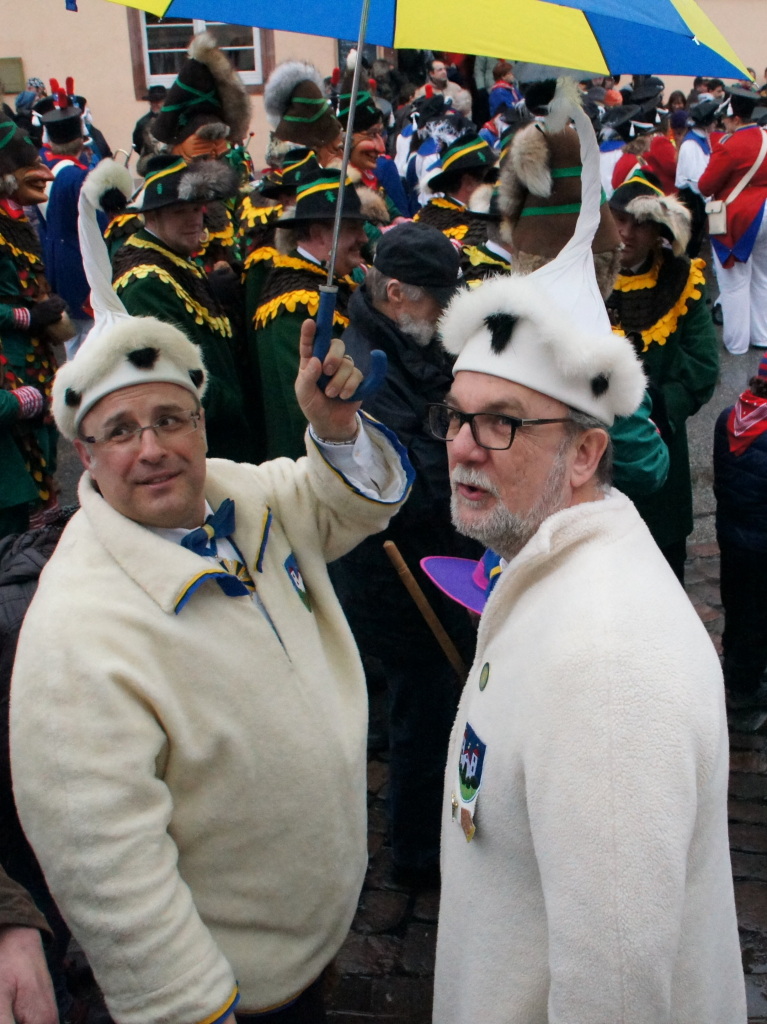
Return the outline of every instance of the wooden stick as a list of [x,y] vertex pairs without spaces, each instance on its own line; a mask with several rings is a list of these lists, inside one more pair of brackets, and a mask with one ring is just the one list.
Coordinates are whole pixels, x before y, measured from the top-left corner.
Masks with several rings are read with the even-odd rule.
[[436,639],[461,682],[465,681],[468,671],[467,667],[456,647],[442,625],[393,540],[386,540],[383,546],[392,564]]

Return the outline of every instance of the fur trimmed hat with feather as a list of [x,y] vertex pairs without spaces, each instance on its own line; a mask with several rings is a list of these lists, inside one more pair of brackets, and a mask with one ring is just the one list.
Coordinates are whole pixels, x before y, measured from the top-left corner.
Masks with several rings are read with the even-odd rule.
[[86,179],[80,194],[78,224],[83,264],[91,291],[91,300],[96,322],[74,357],[59,368],[53,383],[52,408],[59,431],[70,440],[76,439],[82,419],[103,397],[123,388],[150,382],[177,384],[201,401],[208,380],[199,349],[177,328],[154,318],[130,316],[112,286],[112,275],[108,252],[97,221],[96,211],[113,207],[116,192],[128,197],[132,188],[131,174],[113,160],[105,159]]
[[567,114],[576,123],[583,171],[580,211],[573,235],[556,257],[529,275],[499,276],[455,297],[438,324],[443,345],[456,359],[453,374],[464,371],[485,373],[518,383],[558,400],[611,426],[616,416],[631,415],[642,401],[646,378],[631,343],[624,337],[614,334],[597,283],[591,246],[600,222],[601,187],[598,144],[592,127],[575,96],[568,101]]
[[208,138],[227,138],[234,142],[240,142],[247,136],[250,120],[250,99],[236,71],[225,54],[219,48],[212,33],[206,32],[194,37],[188,49],[188,58],[182,66],[151,129],[154,138],[170,147],[178,145],[190,136],[205,131]]
[[652,175],[641,171],[635,171],[628,179],[615,190],[609,201],[610,207],[617,211],[626,213],[632,216],[640,223],[650,221],[659,225],[661,236],[671,243],[673,254],[679,256],[685,253],[691,235],[691,215],[688,207],[675,197],[666,195]]
[[267,156],[271,166],[278,166],[277,158],[291,148],[290,144],[314,150],[328,145],[336,140],[342,131],[341,124],[335,116],[330,103],[323,91],[323,81],[319,71],[310,63],[296,60],[284,62],[276,67],[269,77],[264,90],[264,103],[266,115],[272,129],[271,157]]

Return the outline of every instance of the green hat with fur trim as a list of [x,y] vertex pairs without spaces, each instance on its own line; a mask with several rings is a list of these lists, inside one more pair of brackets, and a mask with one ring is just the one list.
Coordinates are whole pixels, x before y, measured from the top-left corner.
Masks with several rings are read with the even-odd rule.
[[38,151],[27,134],[13,120],[0,121],[0,197],[11,196],[16,192],[18,184],[13,172],[30,166],[36,163],[39,157]]
[[170,155],[163,155],[152,158],[147,165],[144,187],[134,208],[144,212],[178,203],[202,203],[229,198],[238,192],[237,173],[223,161],[208,160],[187,164],[183,158]]
[[678,256],[684,253],[690,238],[691,215],[687,207],[679,200],[673,196],[666,195],[653,176],[647,172],[636,171],[612,193],[609,204],[612,209],[632,215],[640,223],[650,221],[659,224],[661,235],[671,243],[674,255]]
[[322,91],[322,78],[315,66],[303,61],[288,61],[277,66],[269,77],[264,90],[264,107],[275,138],[283,143],[291,143],[312,149],[319,148],[334,142],[342,131],[342,126],[334,114],[330,102]]

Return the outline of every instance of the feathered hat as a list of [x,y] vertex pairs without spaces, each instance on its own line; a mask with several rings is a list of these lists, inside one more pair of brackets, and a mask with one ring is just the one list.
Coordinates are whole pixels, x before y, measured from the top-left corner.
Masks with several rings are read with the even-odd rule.
[[91,290],[91,302],[95,316],[95,325],[73,359],[63,364],[54,378],[52,404],[54,417],[61,433],[70,440],[75,440],[82,418],[105,396],[122,388],[149,382],[172,383],[184,388],[201,401],[207,380],[199,348],[175,327],[151,317],[130,317],[112,286],[112,274],[106,246],[96,219],[96,210],[114,207],[116,195],[130,196],[134,184],[126,167],[106,158],[90,173],[82,188],[79,201],[79,234],[83,263]]
[[322,77],[316,67],[306,61],[287,61],[277,66],[269,77],[264,90],[264,106],[276,145],[272,143],[270,147],[274,155],[268,158],[271,165],[276,166],[279,153],[292,147],[278,145],[284,143],[315,150],[337,140],[343,128],[333,113],[330,102],[324,94]]
[[152,125],[152,135],[160,142],[172,147],[179,144],[194,133],[210,139],[227,138],[234,142],[241,141],[247,134],[250,118],[250,101],[246,90],[237,73],[226,56],[218,47],[212,34],[205,32],[193,38],[188,49],[188,55],[166,97],[163,106]]
[[55,78],[50,80],[51,91],[54,105],[42,117],[42,124],[51,143],[59,145],[65,144],[87,135],[82,119],[82,110],[74,103],[74,79],[68,76],[63,89]]
[[591,249],[592,240],[599,225],[601,189],[598,145],[590,121],[578,103],[570,100],[568,112],[578,130],[583,168],[581,209],[573,237],[554,260],[527,276],[506,276],[488,280],[473,290],[457,295],[438,324],[444,348],[457,358],[452,372],[470,371],[491,374],[526,386],[592,416],[609,427],[616,416],[629,415],[639,406],[646,386],[642,367],[628,339],[613,333],[597,283]]
[[674,255],[678,256],[684,253],[689,242],[691,229],[691,215],[687,206],[673,196],[666,195],[654,177],[646,172],[636,171],[614,191],[609,201],[610,208],[631,215],[640,223],[650,221],[659,224],[661,235],[671,243]]

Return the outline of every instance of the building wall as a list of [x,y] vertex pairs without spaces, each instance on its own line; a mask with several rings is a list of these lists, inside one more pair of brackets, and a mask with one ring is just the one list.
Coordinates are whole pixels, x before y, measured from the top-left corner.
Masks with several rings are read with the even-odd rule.
[[[22,57],[25,77],[37,76],[47,83],[50,78],[57,78],[62,85],[68,75],[74,76],[77,93],[87,98],[95,124],[104,134],[113,150],[120,148],[130,151],[132,130],[136,121],[149,107],[135,98],[128,29],[128,13],[125,7],[105,0],[78,0],[78,13],[66,11],[65,0],[27,0],[30,17],[21,17],[16,0],[0,0],[0,15],[4,14],[0,36],[0,57]],[[292,58],[309,60],[328,75],[336,62],[336,40],[288,32],[274,32],[275,61],[279,62]],[[268,128],[261,95],[253,95],[251,129],[255,134],[249,148],[257,167],[261,166],[268,136]],[[5,102],[13,108],[15,96],[4,95]]]

